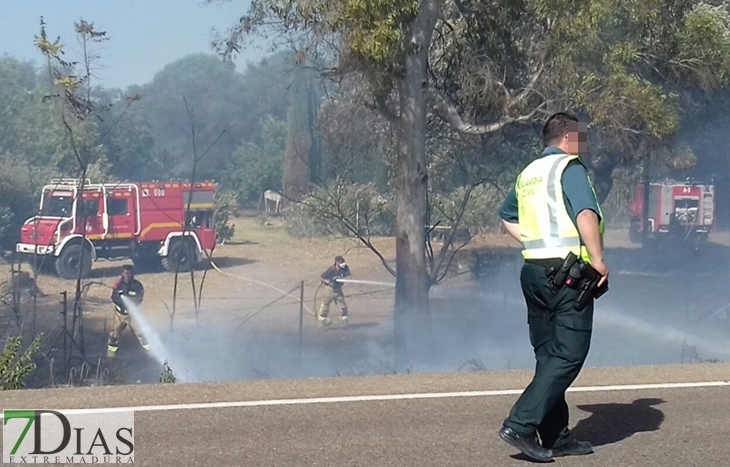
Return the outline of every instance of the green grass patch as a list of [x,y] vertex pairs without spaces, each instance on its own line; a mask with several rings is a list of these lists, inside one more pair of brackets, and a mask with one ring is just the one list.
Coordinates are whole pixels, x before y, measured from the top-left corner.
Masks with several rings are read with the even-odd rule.
[[275,246],[285,244],[291,244],[295,242],[287,233],[285,220],[281,219],[261,216],[259,217],[242,217],[231,219],[230,223],[235,225],[235,233],[230,243],[235,244],[257,244],[263,246]]

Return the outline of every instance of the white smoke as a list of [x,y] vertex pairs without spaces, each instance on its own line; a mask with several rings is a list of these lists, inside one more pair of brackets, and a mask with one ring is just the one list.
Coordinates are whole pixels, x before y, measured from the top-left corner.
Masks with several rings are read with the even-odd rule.
[[178,357],[165,346],[158,331],[150,324],[141,308],[126,296],[122,295],[122,300],[137,328],[141,330],[150,347],[148,351],[161,366],[166,361],[175,374],[176,378],[181,381],[188,381],[189,376],[182,369],[186,367]]

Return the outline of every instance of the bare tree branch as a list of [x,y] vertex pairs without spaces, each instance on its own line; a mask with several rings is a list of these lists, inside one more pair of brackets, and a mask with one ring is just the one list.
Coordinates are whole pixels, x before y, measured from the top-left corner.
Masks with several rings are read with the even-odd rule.
[[475,125],[464,122],[454,104],[450,102],[441,92],[432,88],[428,88],[425,92],[439,113],[455,130],[465,134],[476,135],[481,135],[496,132],[508,125],[514,123],[526,122],[532,119],[539,110],[545,106],[544,102],[534,109],[528,114],[516,117],[505,117],[494,123],[482,125]]
[[[452,223],[451,227],[437,258],[435,265],[432,267],[429,279],[433,283],[438,283],[436,279],[442,266],[448,250],[451,245],[452,245],[455,234],[460,224],[469,202],[472,193],[475,188],[487,181],[486,179],[480,179],[469,186],[465,192],[460,204],[456,217]],[[452,255],[452,259],[458,249]],[[451,264],[451,259],[448,263]]]
[[333,210],[325,210],[313,204],[304,201],[287,198],[291,202],[305,206],[313,211],[323,215],[326,218],[336,219],[363,244],[377,256],[383,266],[393,277],[397,277],[397,273],[390,265],[384,256],[372,243],[369,238],[365,237],[357,226],[353,225],[343,211],[340,202],[340,198],[331,192],[326,185],[321,185],[327,194],[327,199],[323,199],[317,196],[313,193],[308,194],[310,197],[320,202]]
[[435,282],[435,284],[439,284],[444,280],[450,269],[452,263],[458,252],[469,244],[469,242],[466,242],[461,245],[453,250],[445,267],[441,275]]
[[[189,225],[188,220],[190,218],[193,195],[195,191],[196,173],[198,165],[228,129],[223,129],[203,153],[199,155],[197,138],[198,132],[196,128],[196,118],[194,110],[188,102],[187,98],[183,95],[183,100],[188,118],[188,122],[190,126],[192,153],[192,164],[190,182],[190,193],[185,210],[183,221],[183,230],[181,240],[181,248],[184,248],[187,243],[187,238],[189,227],[192,231],[192,226]],[[194,264],[192,264],[189,271],[190,275],[194,309],[197,323],[199,324],[199,316],[201,300],[197,297],[198,294],[202,295],[202,282],[198,292],[196,293],[194,269]],[[173,283],[173,300],[170,324],[170,328],[172,331],[174,318],[176,311],[178,282],[180,266],[180,259],[178,255],[175,261],[175,271]],[[209,260],[211,256],[203,249]],[[184,249],[178,254],[183,254]]]
[[387,104],[382,96],[377,96],[373,102],[364,101],[364,106],[369,109],[379,112],[387,121],[392,123],[397,121],[399,117],[396,112],[391,109]]
[[535,86],[540,77],[541,77],[544,70],[546,58],[546,52],[543,52],[540,57],[540,60],[536,71],[533,75],[524,89],[517,97],[518,100],[524,100],[528,98],[535,90]]

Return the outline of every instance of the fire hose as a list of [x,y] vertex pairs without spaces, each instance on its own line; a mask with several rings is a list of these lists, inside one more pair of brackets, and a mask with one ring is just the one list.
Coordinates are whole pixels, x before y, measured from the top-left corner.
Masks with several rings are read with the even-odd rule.
[[[309,314],[316,317],[317,315],[313,310],[317,310],[317,299],[319,290],[324,284],[320,281],[315,290],[311,309],[302,301],[297,297],[293,296],[291,292],[287,292],[272,285],[242,276],[237,275],[222,271],[215,263],[212,259],[210,261],[211,267],[219,273],[224,275],[257,284],[277,291],[290,298],[297,303],[301,303],[304,309],[306,309]],[[340,279],[339,282],[362,283],[374,285],[385,285],[389,288],[394,287],[394,284],[376,282],[372,281],[361,281],[345,279],[344,280]]]
[[[380,289],[373,292],[367,292],[359,294],[351,295],[352,296],[362,295],[389,290],[396,285],[392,284],[380,282],[370,281],[364,281],[345,279],[334,279],[338,282],[347,283],[355,283],[373,285],[383,285],[389,287],[385,289]],[[313,309],[317,310],[317,296],[320,289],[324,284],[320,281],[315,291],[313,299]],[[310,311],[311,314],[316,315]]]
[[[312,306],[315,311],[317,308],[317,296],[319,291],[323,284],[321,281],[317,284],[319,285],[316,287],[313,299],[313,303]],[[315,316],[316,316],[316,314],[310,311],[310,313]]]
[[210,263],[213,269],[214,269],[221,274],[231,277],[257,284],[277,291],[281,293],[285,296],[292,298],[296,303],[301,303],[304,309],[306,309],[310,314],[315,315],[313,311],[304,303],[297,297],[293,296],[290,292],[287,292],[272,285],[259,281],[247,278],[243,276],[236,275],[222,271],[218,267],[211,258]]

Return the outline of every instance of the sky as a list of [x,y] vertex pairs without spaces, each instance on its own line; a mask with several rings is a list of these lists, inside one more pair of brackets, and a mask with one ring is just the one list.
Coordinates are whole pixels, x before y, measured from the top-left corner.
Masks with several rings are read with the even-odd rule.
[[[109,40],[102,45],[100,64],[104,68],[97,71],[97,83],[107,88],[125,88],[130,85],[147,83],[168,63],[192,53],[215,53],[209,46],[213,28],[225,33],[247,9],[251,0],[227,0],[211,5],[205,4],[204,0],[0,0],[0,56],[6,54],[40,63],[41,54],[33,45],[35,35],[40,32],[40,16],[44,17],[48,38],[54,40],[60,35],[68,54],[77,59],[80,48],[74,34],[73,23],[82,19],[94,24],[96,30],[106,31]],[[238,71],[243,70],[247,61],[260,60],[267,51],[262,47],[244,50],[235,61]]]

